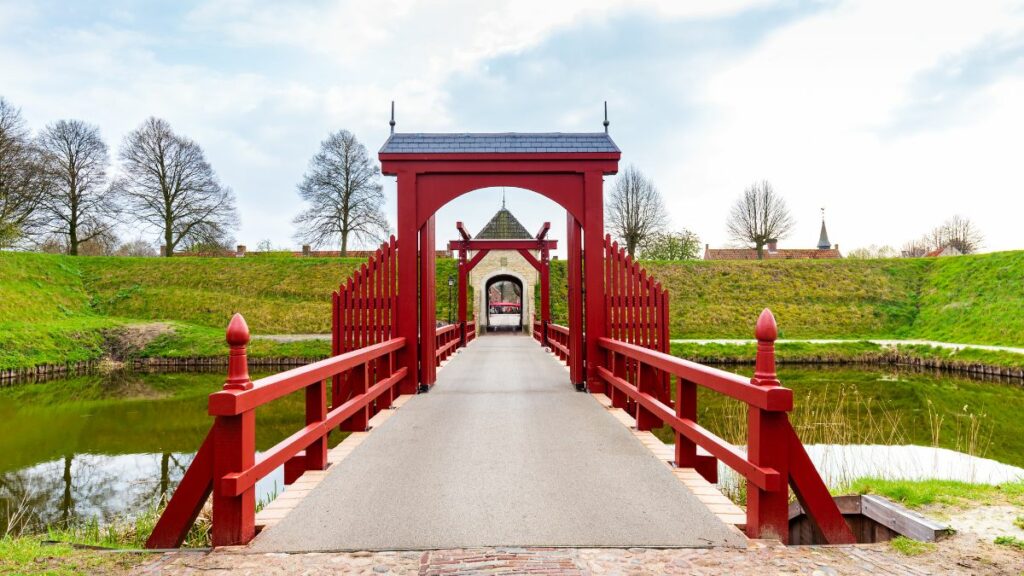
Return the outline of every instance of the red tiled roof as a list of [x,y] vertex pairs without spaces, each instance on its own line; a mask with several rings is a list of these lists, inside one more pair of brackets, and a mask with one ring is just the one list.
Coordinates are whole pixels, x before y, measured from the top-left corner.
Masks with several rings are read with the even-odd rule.
[[[842,257],[838,249],[778,249],[770,252],[766,247],[763,252],[765,260],[808,259],[837,259]],[[736,248],[714,249],[706,248],[704,260],[757,260],[757,250],[752,248]]]

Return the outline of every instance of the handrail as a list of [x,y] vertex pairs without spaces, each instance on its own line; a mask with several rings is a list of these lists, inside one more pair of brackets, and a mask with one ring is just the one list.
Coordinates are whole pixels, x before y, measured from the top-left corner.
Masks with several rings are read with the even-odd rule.
[[[606,363],[596,367],[597,376],[606,383],[614,407],[626,407],[629,402],[634,403],[637,430],[649,430],[665,422],[675,433],[675,464],[680,467],[693,468],[713,482],[718,466],[713,462],[709,470],[701,463],[697,451],[698,446],[747,479],[747,532],[750,537],[778,536],[783,542],[789,541],[788,504],[790,483],[800,501],[829,543],[854,543],[855,539],[792,427],[787,414],[793,407],[793,391],[781,386],[776,374],[774,344],[778,332],[773,314],[766,308],[759,317],[755,332],[758,342],[754,377],[749,379],[641,346],[606,337],[598,338],[598,346],[607,353]],[[698,385],[749,405],[748,447],[744,452],[697,424],[697,389]],[[658,391],[659,383],[668,383],[673,376],[677,379],[675,406],[670,406],[653,393]]]
[[232,416],[251,410],[299,390],[319,381],[344,372],[402,348],[406,339],[400,337],[319,361],[260,379],[251,383],[253,387],[245,390],[228,389],[215,392],[210,395],[208,405],[208,414],[216,416]]
[[[147,548],[166,548],[180,546],[211,492],[213,496],[212,539],[215,546],[244,544],[255,536],[255,484],[284,464],[286,484],[290,484],[306,470],[324,470],[327,465],[327,438],[332,430],[365,430],[370,416],[393,401],[399,382],[409,374],[406,367],[396,368],[395,354],[405,346],[405,338],[394,338],[252,382],[248,374],[246,348],[250,338],[246,321],[236,313],[228,326],[227,339],[230,348],[228,375],[223,389],[209,395],[208,412],[216,418],[210,431],[147,541]],[[257,457],[255,450],[256,426],[255,411],[259,407],[304,388],[306,425]],[[328,409],[328,380],[332,406]]]
[[775,411],[790,411],[793,406],[793,395],[790,389],[782,387],[765,388],[751,384],[750,380],[736,374],[631,344],[607,338],[600,338],[598,342],[599,346],[611,352],[617,353],[656,369],[668,373],[761,409]]

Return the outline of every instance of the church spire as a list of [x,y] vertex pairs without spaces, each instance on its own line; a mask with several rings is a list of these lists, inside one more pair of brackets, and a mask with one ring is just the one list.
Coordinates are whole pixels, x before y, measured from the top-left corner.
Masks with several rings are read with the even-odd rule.
[[817,246],[817,248],[823,250],[831,248],[831,244],[829,240],[826,228],[824,213],[825,209],[821,207],[822,221],[819,239]]

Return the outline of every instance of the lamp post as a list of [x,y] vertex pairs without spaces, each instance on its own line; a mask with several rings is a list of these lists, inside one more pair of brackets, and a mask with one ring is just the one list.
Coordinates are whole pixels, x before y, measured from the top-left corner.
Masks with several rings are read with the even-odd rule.
[[448,278],[448,324],[452,324],[452,289],[455,283],[455,279],[453,275],[450,274]]

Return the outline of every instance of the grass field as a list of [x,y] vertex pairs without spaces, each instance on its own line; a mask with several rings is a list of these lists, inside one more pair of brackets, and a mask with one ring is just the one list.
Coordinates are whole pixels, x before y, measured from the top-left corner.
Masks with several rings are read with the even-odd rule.
[[[142,258],[74,257],[4,252],[0,254],[0,369],[99,358],[112,328],[138,322],[170,322],[173,331],[150,344],[148,355],[221,354],[223,328],[233,312],[244,314],[254,334],[329,332],[329,293],[364,260],[267,256],[244,258]],[[646,268],[671,291],[671,336],[678,338],[750,338],[757,314],[767,305],[776,313],[782,338],[921,338],[980,344],[1024,345],[1024,252],[1006,252],[955,258],[815,261],[645,263]],[[554,321],[565,322],[565,261],[554,261],[552,272],[552,310]],[[456,261],[442,258],[437,265],[437,313],[440,320],[448,317],[447,277],[455,272]],[[253,355],[306,355],[321,350],[317,345],[278,345],[267,342],[254,346]]]

